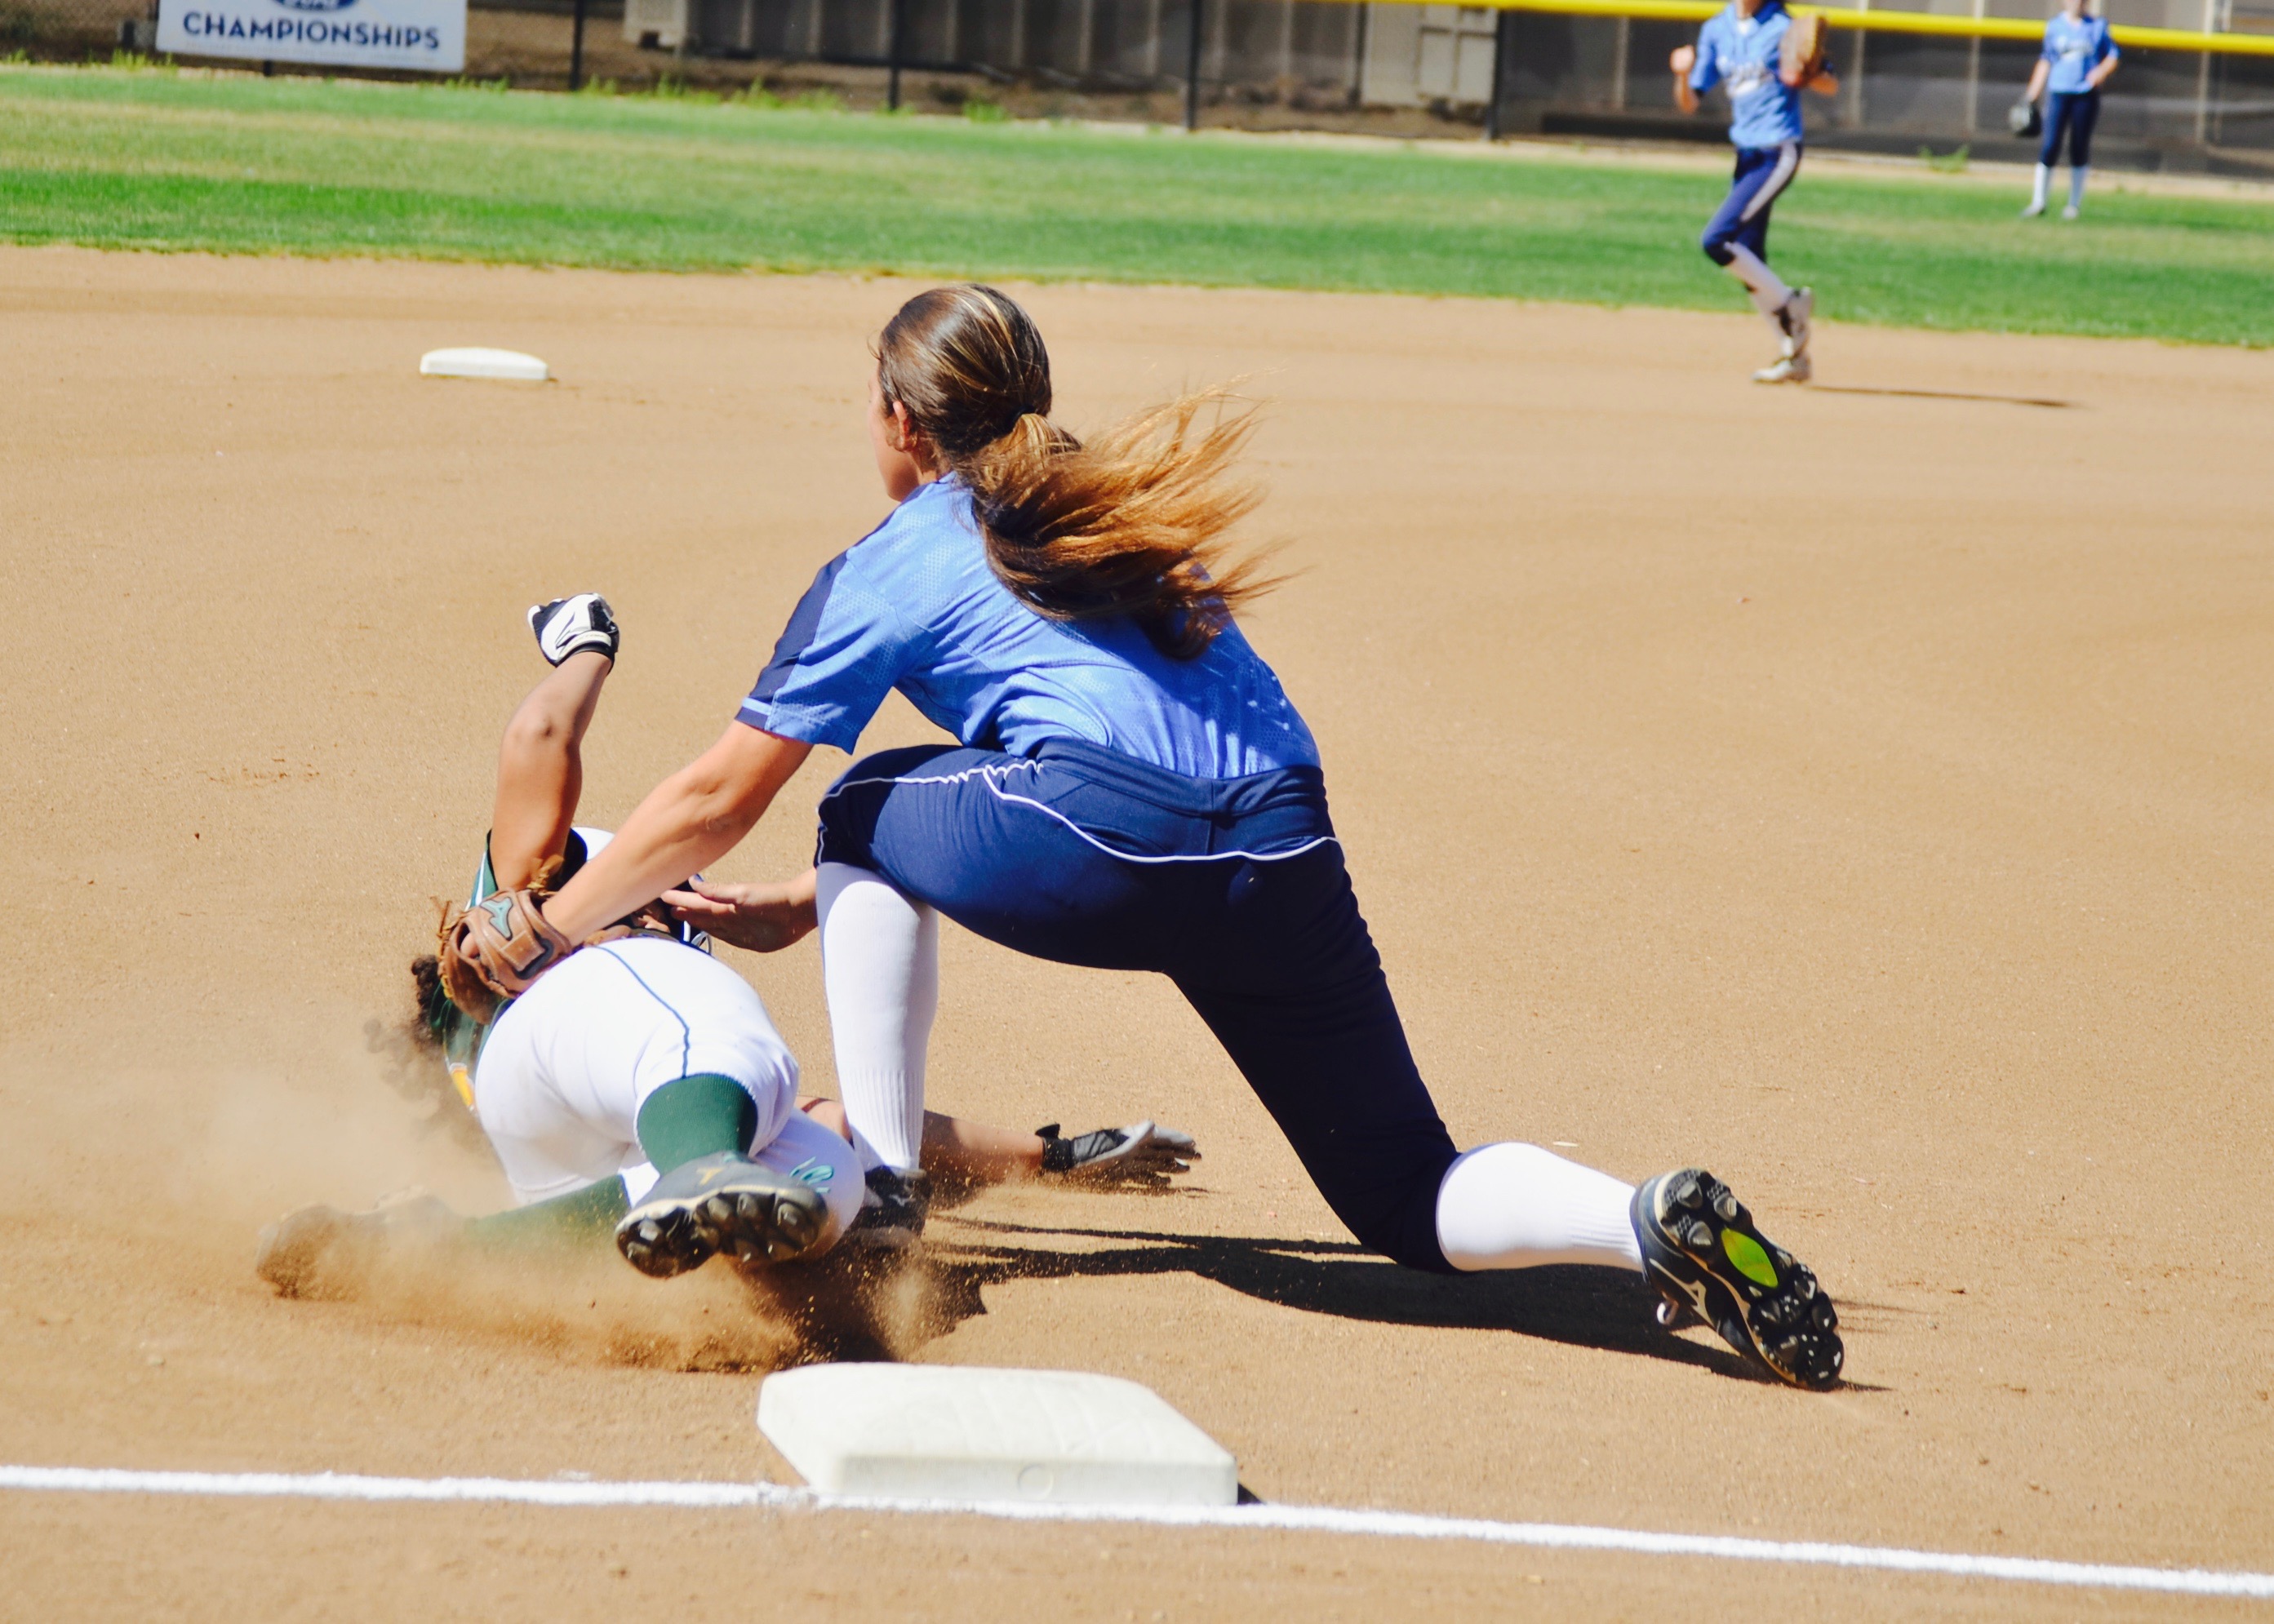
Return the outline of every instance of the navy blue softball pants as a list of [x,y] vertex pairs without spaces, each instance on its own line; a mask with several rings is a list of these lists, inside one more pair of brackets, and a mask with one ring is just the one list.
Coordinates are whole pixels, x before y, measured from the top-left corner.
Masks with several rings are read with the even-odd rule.
[[2090,163],[2090,145],[2101,102],[2101,94],[2097,90],[2071,93],[2052,92],[2047,94],[2043,134],[2037,162],[2050,168],[2059,163],[2064,135],[2067,141],[2069,161],[2073,168],[2084,168]]
[[1457,1153],[1417,1069],[1331,828],[1320,771],[1300,766],[1231,780],[1187,778],[1082,742],[1057,741],[1028,757],[956,747],[915,747],[869,756],[843,775],[821,802],[817,861],[864,867],[979,936],[1028,954],[1071,965],[1161,973],[1171,980],[1224,1047],[1342,1222],[1366,1245],[1410,1267],[1449,1273],[1435,1233],[1436,1191]]
[[1769,148],[1737,148],[1730,189],[1701,237],[1701,249],[1716,265],[1727,267],[1732,259],[1731,244],[1741,244],[1766,263],[1767,236],[1773,206],[1797,173],[1803,150],[1797,141]]

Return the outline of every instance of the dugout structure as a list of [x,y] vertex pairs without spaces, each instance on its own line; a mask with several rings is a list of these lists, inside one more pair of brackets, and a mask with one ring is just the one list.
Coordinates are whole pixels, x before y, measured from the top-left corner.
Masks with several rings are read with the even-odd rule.
[[[987,116],[1058,116],[1397,134],[1538,134],[1719,143],[1718,94],[1696,118],[1675,110],[1665,58],[1715,9],[1715,0],[1502,0],[1486,6],[1404,4],[1402,0],[471,0],[467,76],[557,88],[602,79],[633,86],[658,82]],[[1838,97],[1805,99],[1811,142],[1821,147],[2027,160],[2035,146],[2008,134],[2004,114],[2029,78],[2047,0],[1856,0],[1822,10],[1832,22]],[[2126,59],[2105,94],[2094,157],[2105,167],[2274,176],[2274,0],[2101,0]],[[0,49],[69,59],[147,45],[152,0],[0,0]]]

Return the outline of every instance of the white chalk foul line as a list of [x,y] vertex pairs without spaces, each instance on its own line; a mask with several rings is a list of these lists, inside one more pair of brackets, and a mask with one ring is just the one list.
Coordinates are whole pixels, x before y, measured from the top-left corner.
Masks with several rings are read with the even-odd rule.
[[391,1477],[341,1474],[215,1473],[0,1465],[0,1490],[289,1498],[374,1502],[503,1502],[558,1507],[743,1507],[975,1515],[1015,1521],[1129,1523],[1238,1530],[1263,1530],[1820,1566],[2105,1589],[2274,1599],[2274,1573],[2120,1566],[1849,1545],[1653,1532],[1580,1525],[1509,1522],[1382,1511],[1258,1504],[1231,1507],[1083,1506],[1043,1502],[973,1504],[920,1500],[838,1497],[763,1483]]

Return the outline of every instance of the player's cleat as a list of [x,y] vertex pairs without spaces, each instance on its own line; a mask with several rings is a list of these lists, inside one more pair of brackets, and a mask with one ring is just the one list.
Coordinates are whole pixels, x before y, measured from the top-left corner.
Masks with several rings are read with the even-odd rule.
[[596,593],[584,593],[530,607],[528,620],[544,658],[555,667],[572,655],[590,650],[615,659],[620,645],[620,628],[606,599]]
[[456,1234],[463,1221],[436,1198],[416,1187],[382,1199],[369,1212],[350,1214],[323,1204],[300,1207],[260,1230],[255,1272],[282,1297],[319,1298],[351,1297],[390,1252],[435,1247]]
[[2041,200],[2034,200],[2021,211],[2020,218],[2029,219],[2040,217],[2045,213],[2046,204]]
[[1190,1162],[1201,1157],[1192,1136],[1159,1126],[1148,1120],[1119,1129],[1104,1129],[1071,1138],[1060,1137],[1059,1124],[1053,1123],[1035,1130],[1044,1143],[1042,1172],[1097,1184],[1132,1184],[1163,1189],[1171,1176],[1190,1172]]
[[651,1277],[668,1278],[697,1267],[716,1253],[755,1264],[791,1262],[811,1255],[824,1240],[829,1216],[825,1197],[799,1180],[773,1171],[732,1152],[716,1152],[683,1164],[664,1176],[615,1227],[615,1244],[629,1263]]
[[865,1175],[866,1191],[862,1208],[847,1231],[845,1242],[853,1246],[883,1250],[906,1249],[919,1243],[928,1217],[930,1192],[929,1177],[918,1169],[901,1170],[881,1166],[869,1170]]
[[1793,291],[1778,312],[1779,326],[1784,335],[1783,353],[1786,357],[1803,357],[1807,355],[1811,335],[1813,289],[1803,286]]
[[1752,375],[1753,381],[1763,384],[1807,383],[1812,376],[1812,363],[1804,353],[1784,357],[1769,366],[1756,371]]
[[2081,211],[2078,206],[2073,203],[2063,207],[2060,218],[2067,222],[2074,222],[2080,218]]
[[1649,1280],[1666,1303],[1659,1320],[1669,1327],[1693,1312],[1740,1352],[1757,1359],[1778,1378],[1793,1385],[1822,1390],[1837,1383],[1845,1357],[1834,1307],[1809,1269],[1758,1232],[1749,1214],[1727,1186],[1700,1169],[1685,1169],[1657,1177],[1642,1184],[1631,1200],[1630,1214]]

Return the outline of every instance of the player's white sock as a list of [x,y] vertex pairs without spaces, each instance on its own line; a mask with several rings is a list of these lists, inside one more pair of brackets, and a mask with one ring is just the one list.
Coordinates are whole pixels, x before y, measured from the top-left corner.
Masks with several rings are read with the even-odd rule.
[[2072,166],[2072,173],[2068,201],[2068,208],[2080,211],[2086,188],[2089,173],[2089,166],[2083,165]]
[[919,1166],[928,1041],[938,1000],[937,912],[904,896],[874,872],[848,865],[825,862],[817,872],[817,906],[840,1092],[864,1168],[882,1164],[907,1171]]
[[1759,312],[1781,338],[1785,334],[1780,314],[1793,291],[1763,260],[1742,244],[1730,245],[1732,259],[1726,268],[1744,285]]
[[1471,1272],[1576,1263],[1642,1270],[1638,1243],[1629,1214],[1633,1187],[1535,1146],[1505,1141],[1471,1149],[1456,1160],[1441,1184],[1435,1213],[1440,1247],[1455,1269]]
[[2042,212],[2046,206],[2052,171],[2052,166],[2043,163],[2036,165],[2031,207],[2033,212]]

